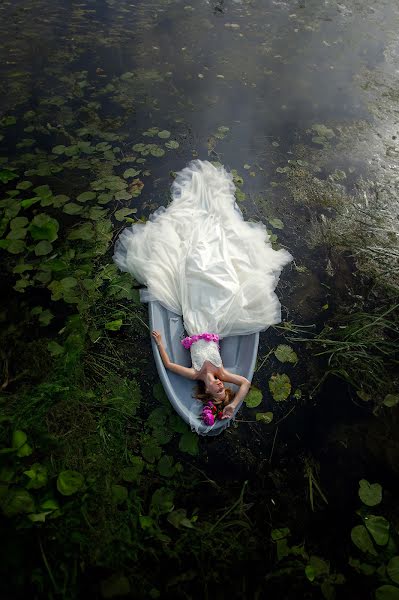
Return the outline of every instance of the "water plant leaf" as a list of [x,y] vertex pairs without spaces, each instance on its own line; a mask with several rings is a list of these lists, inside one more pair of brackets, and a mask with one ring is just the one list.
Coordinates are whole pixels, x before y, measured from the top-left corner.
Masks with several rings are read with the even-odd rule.
[[187,518],[187,514],[186,509],[181,508],[172,511],[168,514],[167,518],[168,522],[172,524],[176,528],[180,530],[181,526],[188,528],[195,529],[190,519]]
[[274,416],[272,412],[269,412],[261,413],[260,412],[256,414],[256,420],[264,423],[269,424],[273,421]]
[[84,210],[83,206],[76,203],[68,203],[63,206],[63,212],[70,215],[80,214]]
[[9,489],[2,499],[1,506],[5,516],[10,517],[23,513],[29,513],[35,511],[35,503],[33,498],[27,490],[22,488]]
[[141,452],[145,460],[150,463],[153,463],[161,457],[162,453],[162,449],[158,444],[156,440],[150,437],[143,443],[141,448]]
[[68,235],[67,238],[71,240],[82,240],[89,241],[94,237],[95,233],[92,223],[86,223],[72,229]]
[[161,487],[153,493],[150,505],[151,512],[155,512],[157,514],[163,514],[168,513],[172,511],[174,507],[174,492],[164,487]]
[[166,139],[170,137],[171,133],[167,130],[162,130],[158,132],[158,137],[163,138],[161,139]]
[[29,220],[25,217],[14,217],[10,222],[10,226],[11,230],[24,228],[27,224],[28,226]]
[[27,437],[26,433],[22,430],[14,430],[12,437],[12,447],[18,451],[16,453],[18,457],[22,457],[29,456],[33,451],[31,447],[27,442]]
[[126,487],[118,484],[113,484],[111,489],[113,501],[118,505],[126,501],[128,497],[128,491]]
[[23,181],[18,183],[15,187],[19,190],[24,190],[28,189],[33,185],[31,181],[25,180]]
[[96,197],[96,193],[90,191],[86,191],[78,195],[76,199],[80,202],[85,202],[90,200],[94,200]]
[[101,593],[101,597],[105,599],[128,596],[130,594],[131,590],[129,579],[124,575],[119,573],[115,573],[106,579],[101,581],[100,585]]
[[367,529],[372,536],[376,544],[383,546],[387,544],[389,537],[389,532],[390,526],[388,521],[382,516],[369,515],[364,518],[364,521]]
[[153,145],[152,144],[150,152],[152,156],[157,157],[161,157],[165,155],[165,150],[159,146]]
[[53,247],[51,243],[46,240],[42,240],[35,246],[34,251],[35,255],[38,256],[43,256],[49,254],[53,249]]
[[379,504],[382,500],[382,489],[381,485],[377,483],[370,484],[367,480],[363,479],[359,481],[359,488],[358,493],[361,500],[365,505],[370,506],[375,506]]
[[277,528],[272,530],[271,533],[271,539],[274,541],[285,539],[290,533],[290,529],[286,527],[284,528]]
[[55,241],[58,237],[59,224],[57,220],[44,213],[40,213],[34,217],[29,226],[29,230],[31,235],[34,240],[46,240],[49,242]]
[[244,399],[246,406],[250,408],[254,408],[260,405],[263,399],[263,395],[261,390],[255,386],[251,386],[251,387],[247,395]]
[[179,148],[180,143],[175,140],[170,140],[165,143],[165,147],[166,147],[169,149],[175,149]]
[[131,177],[135,177],[141,173],[141,170],[139,170],[132,168],[128,168],[130,169],[126,169],[123,174],[123,178],[127,179]]
[[12,180],[18,178],[18,174],[13,171],[9,169],[1,169],[0,172],[0,181],[3,183],[7,183]]
[[62,495],[69,496],[74,494],[81,489],[84,483],[84,479],[81,473],[74,470],[66,470],[61,472],[58,476],[57,481],[57,489]]
[[279,402],[284,401],[289,397],[291,390],[291,383],[288,375],[284,374],[273,374],[269,381],[269,388],[275,401]]
[[18,254],[22,253],[25,249],[26,248],[26,244],[24,240],[17,239],[15,240],[0,240],[0,242],[5,242],[4,246],[1,243],[0,247],[4,247],[7,251],[12,254]]
[[383,585],[376,589],[375,594],[375,600],[399,600],[399,588],[388,584],[387,585]]
[[199,451],[198,446],[198,438],[199,436],[195,434],[191,431],[187,431],[181,435],[179,442],[179,449],[184,452],[185,452],[194,456],[197,455]]
[[287,362],[295,364],[298,360],[298,356],[295,352],[289,345],[282,344],[278,345],[274,353],[276,357],[280,362],[285,363]]
[[353,542],[362,552],[371,554],[375,556],[378,555],[374,547],[371,539],[369,535],[365,526],[361,525],[357,525],[352,529],[351,534],[351,538]]
[[121,319],[119,319],[105,323],[105,329],[112,331],[119,331],[123,324],[123,320]]
[[54,341],[50,341],[47,345],[47,348],[52,356],[58,356],[64,353],[64,349],[61,345]]
[[395,583],[399,584],[399,556],[395,556],[390,559],[390,560],[387,566],[387,572],[389,576]]
[[280,230],[284,228],[284,224],[280,219],[276,218],[270,218],[272,219],[268,219],[269,224],[274,228]]
[[27,489],[38,489],[46,485],[47,481],[47,467],[38,463],[34,463],[29,470],[24,471],[24,473],[30,480],[26,486]]
[[173,457],[167,455],[163,455],[160,459],[157,466],[159,472],[161,476],[167,477],[171,477],[174,475],[175,471]]
[[137,209],[135,208],[124,208],[117,210],[115,213],[115,217],[117,221],[123,221],[127,215],[133,214],[137,212]]
[[383,402],[383,403],[385,406],[390,407],[396,406],[399,402],[399,394],[387,394],[384,399]]

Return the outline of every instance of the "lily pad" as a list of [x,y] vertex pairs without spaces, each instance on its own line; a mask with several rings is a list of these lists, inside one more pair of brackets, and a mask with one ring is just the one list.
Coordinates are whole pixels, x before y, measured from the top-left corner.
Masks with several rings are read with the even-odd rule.
[[391,558],[387,566],[387,572],[389,576],[395,583],[399,584],[399,556],[394,556],[396,557]]
[[274,416],[272,412],[266,412],[264,413],[257,413],[256,416],[256,420],[264,423],[269,424],[273,421]]
[[273,228],[278,229],[280,230],[284,228],[284,222],[277,218],[270,218],[272,219],[268,219],[268,221]]
[[199,436],[190,431],[186,431],[181,437],[179,443],[179,449],[185,452],[194,456],[198,454],[199,450],[198,449],[198,438]]
[[383,585],[376,589],[375,596],[375,600],[399,600],[399,588],[391,585]]
[[263,395],[261,390],[255,386],[251,386],[251,387],[248,393],[244,399],[245,404],[249,408],[254,408],[260,405],[263,399]]
[[275,401],[279,402],[284,401],[289,397],[291,390],[291,383],[288,375],[284,374],[273,374],[269,381],[269,388]]
[[161,139],[166,139],[170,137],[171,133],[167,130],[163,130],[158,132],[158,137],[163,138]]
[[387,544],[389,537],[389,532],[390,526],[388,521],[382,516],[369,515],[364,518],[366,527],[376,543],[381,546],[385,546]]
[[370,537],[365,526],[361,525],[357,525],[352,529],[351,534],[351,538],[353,542],[362,552],[370,554],[376,556],[377,554]]
[[136,208],[130,209],[132,208],[124,208],[117,210],[115,213],[115,217],[117,221],[123,221],[128,215],[133,214],[137,212],[137,210]]
[[29,230],[31,235],[34,240],[46,240],[49,242],[55,241],[58,237],[59,224],[57,220],[44,213],[40,213],[34,217],[29,226]]
[[158,146],[152,146],[150,152],[152,156],[157,157],[161,157],[165,155],[165,150],[162,148]]
[[34,251],[36,256],[44,256],[50,253],[53,249],[53,247],[51,243],[46,240],[41,240],[35,247]]
[[80,214],[83,210],[84,208],[82,205],[74,203],[68,203],[63,206],[63,212],[70,215]]
[[133,168],[129,168],[124,171],[123,176],[126,180],[127,179],[131,177],[135,177],[141,173],[141,170],[138,170]]
[[79,472],[72,470],[67,470],[62,472],[58,475],[57,482],[57,489],[62,495],[69,496],[74,494],[82,488],[84,481],[83,476]]
[[383,403],[385,406],[390,407],[396,406],[399,402],[399,394],[387,394],[384,399],[383,402]]
[[365,505],[370,506],[376,506],[381,502],[382,498],[382,489],[381,485],[377,483],[370,484],[367,480],[363,479],[359,481],[359,488],[358,493],[361,500]]
[[160,458],[160,459],[157,466],[158,466],[158,470],[161,476],[167,477],[171,477],[174,475],[175,471],[174,462],[173,457],[165,455]]
[[68,239],[74,240],[78,239],[87,241],[93,239],[95,232],[92,223],[86,223],[72,229],[68,235]]
[[94,200],[96,198],[96,194],[93,192],[87,191],[82,193],[75,199],[80,202],[85,202],[90,200]]
[[295,364],[298,360],[298,356],[295,352],[290,346],[282,344],[278,346],[274,352],[275,355],[278,360],[283,363],[291,363]]
[[175,140],[170,140],[165,143],[165,147],[166,147],[169,149],[175,149],[179,148],[179,142],[178,142]]

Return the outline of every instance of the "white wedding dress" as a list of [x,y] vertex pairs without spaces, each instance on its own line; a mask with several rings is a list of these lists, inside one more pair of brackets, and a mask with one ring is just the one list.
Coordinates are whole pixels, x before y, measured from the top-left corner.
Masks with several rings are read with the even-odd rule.
[[138,282],[147,286],[141,293],[141,301],[156,300],[173,312],[183,316],[183,323],[188,336],[205,332],[216,333],[221,337],[249,334],[266,330],[269,326],[281,322],[281,306],[275,291],[282,268],[293,259],[285,249],[276,250],[272,249],[264,223],[244,221],[242,214],[235,201],[233,175],[222,166],[216,167],[208,161],[194,159],[178,173],[171,187],[171,204],[156,210],[146,223],[137,223],[121,232],[115,247],[114,260],[121,270],[130,272]]

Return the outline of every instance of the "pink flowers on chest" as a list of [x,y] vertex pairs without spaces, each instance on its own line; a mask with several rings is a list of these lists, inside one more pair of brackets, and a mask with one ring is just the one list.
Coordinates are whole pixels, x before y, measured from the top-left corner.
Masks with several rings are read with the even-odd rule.
[[181,342],[183,345],[185,349],[189,349],[193,343],[197,342],[198,340],[202,339],[208,342],[219,342],[219,335],[211,333],[206,332],[198,335],[195,335],[184,338]]
[[223,415],[223,411],[217,409],[217,408],[212,401],[208,401],[203,407],[201,416],[203,421],[205,425],[210,426],[214,424],[216,419],[221,419]]

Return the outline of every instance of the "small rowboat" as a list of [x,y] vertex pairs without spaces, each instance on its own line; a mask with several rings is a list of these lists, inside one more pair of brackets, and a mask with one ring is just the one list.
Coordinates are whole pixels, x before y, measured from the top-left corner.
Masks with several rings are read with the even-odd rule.
[[[190,352],[183,347],[181,341],[185,336],[182,317],[168,310],[156,301],[148,302],[150,329],[160,331],[165,347],[172,362],[188,367],[192,367]],[[220,341],[220,352],[224,367],[230,372],[244,376],[251,382],[256,362],[259,339],[259,333],[247,335],[226,337]],[[152,337],[152,346],[156,365],[159,376],[166,394],[173,407],[183,420],[190,425],[190,409],[193,403],[193,393],[195,386],[195,382],[172,372],[164,367],[160,354],[154,339]],[[209,435],[214,436],[220,434],[228,425],[230,419],[217,420],[211,429],[203,423],[201,419],[191,414],[191,421],[194,417],[198,422],[196,429],[200,435]],[[235,385],[228,383],[233,390],[238,389]],[[242,403],[237,406],[235,413],[236,414]]]

